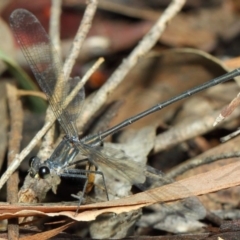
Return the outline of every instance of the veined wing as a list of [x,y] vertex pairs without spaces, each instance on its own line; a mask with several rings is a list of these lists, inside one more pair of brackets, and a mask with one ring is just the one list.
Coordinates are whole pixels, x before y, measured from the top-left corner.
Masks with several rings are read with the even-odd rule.
[[[72,79],[69,81],[65,81],[62,71],[62,66],[60,61],[56,54],[48,35],[40,23],[35,16],[26,10],[22,9],[18,9],[13,12],[10,17],[10,23],[16,37],[21,47],[22,51],[30,66],[41,88],[46,94],[52,109],[58,120],[68,135],[76,137],[77,135],[73,124],[78,115],[78,110],[84,97],[83,89],[65,109],[64,106],[64,102],[72,87],[70,83],[76,81],[76,78]],[[81,153],[93,161],[96,165],[101,164],[107,168],[111,168],[120,173],[120,176],[124,176],[131,183],[142,183],[143,179],[139,180],[139,176],[145,177],[141,174],[143,170],[130,161],[123,162],[118,159],[107,156],[102,152],[88,145],[83,144],[79,142],[78,146]],[[131,170],[133,173],[129,174]]]
[[75,125],[75,121],[79,114],[84,97],[84,89],[82,89],[68,106],[64,106],[64,102],[66,98],[71,91],[77,80],[77,78],[71,79],[67,81],[65,79],[62,72],[62,64],[50,40],[48,35],[36,17],[28,11],[24,9],[17,9],[10,15],[10,24],[17,39],[23,53],[38,83],[48,99],[51,107],[54,113],[67,135],[71,137],[77,137],[77,133]]
[[127,156],[123,153],[115,150],[116,149],[108,149],[108,153],[101,147],[92,146],[83,144],[80,142],[75,144],[80,147],[79,148],[80,152],[89,159],[89,162],[104,169],[104,172],[111,172],[110,174],[114,175],[114,176],[120,180],[126,181],[126,180],[133,185],[134,184],[139,184],[144,183],[145,179],[146,179],[144,173],[145,169],[145,165],[139,164],[133,161]]

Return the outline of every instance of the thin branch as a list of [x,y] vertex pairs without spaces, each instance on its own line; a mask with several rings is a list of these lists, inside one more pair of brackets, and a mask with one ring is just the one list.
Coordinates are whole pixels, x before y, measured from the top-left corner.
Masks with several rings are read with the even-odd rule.
[[[60,58],[61,60],[60,38],[60,25],[61,5],[62,1],[60,0],[52,0],[51,3],[50,28],[49,32],[52,45],[51,45],[53,49],[52,48],[53,57],[57,59],[56,60],[57,62]],[[54,137],[55,129],[55,124],[53,124],[53,125],[43,138],[41,145],[41,148],[38,154],[38,156],[42,158],[42,159],[46,159],[53,150]],[[50,107],[51,106],[49,106],[46,112],[45,122],[51,121],[50,120],[55,117],[53,117],[53,113]]]
[[27,90],[18,89],[18,95],[19,97],[26,96],[32,96],[39,97],[45,100],[47,100],[46,95],[42,92],[37,91]]
[[43,137],[41,143],[41,147],[37,155],[38,155],[39,158],[43,159],[47,159],[52,152],[53,151],[54,139],[55,130],[55,126],[54,121],[55,123],[55,118],[51,108],[49,107],[48,106],[46,113],[45,119],[45,123],[53,121],[52,120],[52,119],[54,120],[53,123],[50,128]]
[[6,103],[6,97],[7,99],[6,92],[6,82],[9,80],[4,80],[2,77],[0,84],[0,109],[1,115],[0,134],[0,169],[2,169],[3,165],[5,162],[5,156],[8,145],[8,126],[9,122],[8,115],[8,111]]
[[[29,146],[25,147],[19,155],[16,155],[13,161],[10,165],[5,173],[1,176],[0,183],[0,190],[2,187],[6,182],[14,171],[18,168],[20,164],[23,160],[36,145],[41,139],[44,135],[49,129],[52,125],[56,119],[53,116],[47,123],[46,121],[44,125],[42,128],[35,136],[28,145]],[[75,97],[79,90],[80,89],[82,88],[89,78],[96,70],[101,64],[104,60],[101,57],[88,71],[71,93],[72,100]],[[66,100],[71,101],[70,97]],[[75,91],[75,95],[72,94],[73,91]],[[78,89],[77,92],[75,89]]]
[[97,0],[89,0],[88,3],[87,7],[84,14],[81,24],[74,39],[69,55],[65,62],[63,69],[63,74],[64,72],[65,79],[68,79],[70,75],[72,68],[75,63],[77,56],[78,56],[84,41],[89,30],[91,26],[92,20],[96,11],[98,2]]
[[236,97],[226,106],[223,108],[221,112],[218,116],[213,124],[213,126],[215,126],[224,120],[225,118],[230,116],[233,112],[240,104],[240,93],[238,93]]
[[128,58],[124,60],[118,68],[96,94],[94,98],[92,99],[87,107],[83,109],[81,120],[81,130],[84,125],[88,122],[95,112],[99,110],[101,106],[105,103],[110,94],[112,94],[116,88],[133,67],[136,65],[140,58],[141,58],[148,53],[150,49],[154,46],[159,39],[166,27],[168,22],[178,13],[184,4],[186,0],[175,0],[171,2],[171,3],[148,33],[142,40],[135,48],[128,57]]
[[21,152],[21,153],[16,155],[13,161],[8,167],[8,168],[1,177],[0,182],[0,190],[2,187],[6,182],[12,174],[19,166],[23,160],[29,153],[37,144],[41,139],[43,136],[49,129],[52,125],[54,123],[55,119],[53,117],[52,121],[46,122],[42,128],[35,136],[28,145],[28,146],[24,148]]
[[[154,148],[154,153],[158,152],[163,151],[180,143],[195,137],[206,133],[213,129],[214,129],[213,124],[216,118],[219,114],[219,110],[217,110],[210,113],[207,113],[205,117],[200,118],[188,119],[173,127],[169,130],[163,133],[158,135],[156,138]],[[232,115],[228,117],[228,121],[234,119],[240,115],[240,109],[236,109],[236,110]]]
[[[9,145],[8,156],[8,165],[10,165],[14,160],[15,155],[19,152],[22,136],[23,118],[23,114],[21,102],[17,97],[17,90],[13,85],[7,84],[6,86],[7,90],[8,100],[10,115],[10,122],[11,130],[9,136],[9,142],[8,147]],[[14,203],[18,203],[18,182],[19,184],[18,172],[14,172],[9,179],[7,183],[7,202]],[[19,228],[17,219],[10,219],[8,223],[8,239],[18,239],[19,235]]]
[[240,128],[237,129],[237,130],[225,136],[220,138],[220,141],[223,143],[230,140],[231,139],[239,135],[240,133]]
[[51,6],[50,28],[49,32],[50,38],[57,53],[57,58],[58,56],[60,60],[61,58],[60,39],[60,20],[61,10],[62,0],[52,0],[51,3],[52,3]]

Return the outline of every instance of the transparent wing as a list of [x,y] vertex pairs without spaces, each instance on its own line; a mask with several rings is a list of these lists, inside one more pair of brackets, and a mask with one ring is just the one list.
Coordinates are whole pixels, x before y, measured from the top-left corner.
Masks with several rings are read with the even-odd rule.
[[[115,149],[110,147],[95,147],[91,150],[91,146],[87,145],[85,149],[89,152],[89,157],[96,165],[100,166],[104,173],[114,177],[122,181],[126,180],[131,184],[137,186],[140,190],[145,191],[153,188],[172,183],[173,181],[169,179],[161,172],[155,169],[136,162],[126,155],[124,151],[120,151],[119,149]],[[184,218],[189,219],[195,220],[204,218],[206,214],[206,210],[197,197],[192,196],[191,192],[184,186],[176,182],[172,188],[166,188],[166,190],[160,194],[156,192],[147,193],[148,197],[150,196],[154,200],[159,203],[164,203],[167,196],[172,196],[177,198],[183,196],[191,196],[187,198],[172,204],[161,204],[161,207],[166,214],[167,215],[171,214],[172,215],[176,214]]]
[[[114,149],[108,148],[101,151],[96,152],[92,152],[91,158],[99,166],[101,166],[104,171],[104,173],[108,173],[109,175],[121,180],[126,180],[137,187],[144,192],[149,189],[172,183],[173,181],[169,179],[161,172],[148,166],[144,166],[140,164],[135,162],[123,153],[124,152],[120,153]],[[165,212],[166,216],[169,215],[177,215],[183,218],[194,220],[203,219],[206,215],[206,210],[202,204],[197,197],[193,196],[189,190],[184,186],[176,182],[172,188],[166,188],[166,190],[160,194],[156,192],[146,193],[149,196],[157,202],[155,203],[161,203],[161,211]],[[169,196],[178,198],[182,196],[189,196],[185,199],[169,204],[164,204],[166,197],[168,198]],[[104,154],[105,158],[101,156]]]
[[110,172],[110,175],[114,175],[117,179],[121,180],[126,181],[126,180],[133,185],[136,184],[144,183],[146,178],[144,174],[145,170],[145,166],[136,162],[129,158],[126,154],[115,149],[109,148],[107,149],[97,146],[86,145],[80,142],[75,142],[75,143],[79,150],[82,155],[87,157],[90,163],[94,164],[95,166],[100,167],[106,172]]
[[50,40],[48,35],[36,17],[25,9],[17,9],[10,15],[10,24],[23,53],[38,83],[48,99],[51,107],[54,113],[67,135],[71,137],[77,137],[77,133],[75,125],[75,121],[79,113],[81,104],[84,98],[84,90],[82,89],[69,105],[65,109],[64,102],[66,98],[78,79],[79,78],[70,79],[69,81],[65,81],[62,71],[62,65]]
[[94,162],[98,165],[103,167],[104,171],[108,171],[117,178],[121,178],[121,180],[126,180],[132,184],[133,185],[145,182],[146,178],[145,173],[144,175],[145,170],[145,166],[132,160],[130,157],[125,154],[125,152],[118,149],[116,149],[109,147],[104,146],[104,148],[100,147],[98,148],[98,152],[93,152],[90,157],[91,157]]
[[[64,110],[64,101],[74,85],[76,84],[77,78],[73,78],[66,82],[65,81],[61,71],[62,65],[57,57],[48,35],[40,23],[35,16],[26,10],[22,9],[18,9],[13,12],[10,17],[10,24],[25,56],[41,88],[47,96],[51,107],[54,113],[67,134],[70,136],[77,136],[73,123],[78,116],[81,103],[84,98],[84,92],[82,89],[75,99]],[[88,145],[79,143],[78,147],[82,154],[88,157],[97,165],[102,165],[107,169],[112,168],[131,183],[134,184],[144,182],[143,168],[136,165],[125,157],[119,157],[107,156],[103,152]]]
[[[47,96],[51,107],[54,113],[67,134],[70,136],[77,136],[73,123],[77,117],[79,112],[78,110],[84,97],[83,89],[65,110],[64,107],[64,101],[74,85],[78,78],[71,79],[66,83],[61,71],[62,67],[60,61],[56,56],[50,40],[45,30],[35,16],[26,10],[22,9],[18,9],[13,12],[10,17],[10,23],[13,30],[24,54],[40,86]],[[101,164],[108,168],[112,168],[118,172],[132,183],[139,183],[139,173],[142,173],[142,170],[129,161],[119,161],[119,158],[115,158],[107,156],[102,152],[88,145],[79,143],[78,147],[82,154],[88,157],[97,164],[95,165]]]

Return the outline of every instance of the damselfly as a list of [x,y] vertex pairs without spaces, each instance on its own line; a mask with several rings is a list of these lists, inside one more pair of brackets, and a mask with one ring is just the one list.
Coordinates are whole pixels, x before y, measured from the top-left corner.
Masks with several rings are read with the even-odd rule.
[[[67,106],[65,100],[72,90],[79,78],[74,78],[67,81],[63,76],[61,63],[55,52],[51,42],[45,30],[35,16],[26,10],[22,9],[17,9],[10,15],[10,24],[26,59],[42,90],[46,94],[53,112],[64,130],[66,135],[50,157],[42,163],[38,157],[33,158],[30,164],[30,176],[44,178],[57,173],[60,177],[68,176],[87,179],[83,189],[83,195],[88,181],[86,175],[92,171],[85,170],[69,169],[68,167],[73,163],[76,156],[79,153],[86,157],[89,162],[97,167],[101,166],[105,169],[112,169],[121,178],[126,179],[132,184],[138,185],[144,183],[146,176],[146,167],[128,159],[125,155],[120,157],[106,155],[103,150],[99,145],[103,139],[132,123],[173,103],[217,84],[222,83],[240,75],[240,69],[235,70],[187,91],[169,100],[159,104],[124,121],[106,131],[79,139],[76,126],[76,120],[79,115],[84,98],[84,89],[82,88],[73,100]],[[104,176],[102,172],[98,171],[94,172],[102,176],[104,183]],[[106,185],[105,188],[107,194]]]

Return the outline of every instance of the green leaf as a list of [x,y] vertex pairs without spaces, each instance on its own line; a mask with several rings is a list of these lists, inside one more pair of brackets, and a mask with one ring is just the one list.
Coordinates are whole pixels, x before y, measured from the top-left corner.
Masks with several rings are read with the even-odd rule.
[[[14,60],[10,58],[1,50],[0,51],[0,58],[7,66],[9,71],[17,80],[21,88],[27,90],[32,90],[37,91],[39,90],[37,86],[28,75]],[[29,96],[27,97],[30,103],[33,110],[40,113],[45,111],[47,107],[47,103],[41,98],[33,96]]]

